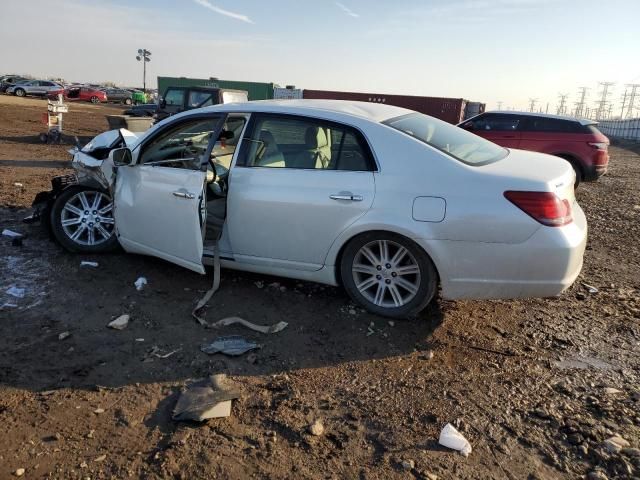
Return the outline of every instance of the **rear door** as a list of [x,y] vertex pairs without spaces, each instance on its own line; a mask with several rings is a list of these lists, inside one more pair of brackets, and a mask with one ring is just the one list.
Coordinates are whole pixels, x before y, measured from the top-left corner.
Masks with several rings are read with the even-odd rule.
[[585,143],[585,136],[578,122],[563,119],[538,116],[528,116],[525,120],[523,126],[521,145],[522,149],[552,154],[563,153],[573,153],[576,147],[575,143],[579,142],[581,145]]
[[191,116],[165,126],[133,151],[136,165],[118,168],[114,190],[115,218],[120,243],[126,251],[154,256],[203,274],[202,258],[206,208],[206,168],[214,145],[224,121],[224,114]]
[[304,270],[316,270],[323,267],[328,250],[340,233],[368,211],[373,202],[375,190],[373,172],[376,168],[369,146],[360,132],[346,125],[300,116],[267,114],[253,114],[244,136],[236,164],[231,171],[229,183],[227,225],[232,251],[236,261],[259,265]]
[[[520,115],[513,114],[485,113],[463,124],[463,128],[467,129],[484,138],[504,147],[513,148],[519,148],[520,144],[521,134],[519,130],[522,120]],[[471,123],[470,128],[467,127]]]

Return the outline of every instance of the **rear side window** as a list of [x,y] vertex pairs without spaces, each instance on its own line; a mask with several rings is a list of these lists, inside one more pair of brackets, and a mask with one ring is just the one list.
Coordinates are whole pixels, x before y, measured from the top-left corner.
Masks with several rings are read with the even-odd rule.
[[249,130],[244,138],[239,164],[250,167],[260,167],[329,170],[370,171],[374,169],[375,163],[368,146],[360,133],[354,129],[345,125],[311,118],[287,115],[258,115],[253,117]]
[[189,106],[193,108],[209,106],[214,104],[213,98],[213,94],[211,92],[197,91],[190,91],[189,94]]
[[517,115],[508,115],[486,114],[472,121],[474,130],[491,131],[513,131],[517,130],[522,118]]
[[598,128],[593,124],[589,125],[581,125],[583,133],[593,134],[596,135],[600,135],[602,134]]
[[585,132],[580,123],[568,120],[542,117],[528,117],[524,130],[536,132],[561,133],[585,133]]

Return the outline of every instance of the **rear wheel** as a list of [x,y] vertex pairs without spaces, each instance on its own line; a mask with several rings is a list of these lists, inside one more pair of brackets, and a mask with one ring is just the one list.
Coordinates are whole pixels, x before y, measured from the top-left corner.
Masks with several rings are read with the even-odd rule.
[[401,318],[416,314],[425,308],[435,296],[437,284],[437,273],[428,255],[414,242],[402,236],[388,232],[371,232],[355,237],[345,248],[340,265],[343,284],[351,298],[372,313],[388,317]]
[[115,221],[113,213],[113,203],[111,197],[105,192],[87,187],[74,187],[66,190],[56,199],[51,210],[51,226],[53,234],[63,247],[72,252],[89,253],[97,253],[110,251],[116,248],[118,243],[115,231]]
[[24,89],[20,88],[16,89],[15,88],[14,94],[19,97],[23,97],[26,96],[26,92]]
[[96,96],[92,96],[90,99],[91,103],[92,103],[96,104],[100,102],[100,99]]
[[131,98],[127,98],[124,100],[124,104],[126,105],[130,105],[132,104],[132,100]]

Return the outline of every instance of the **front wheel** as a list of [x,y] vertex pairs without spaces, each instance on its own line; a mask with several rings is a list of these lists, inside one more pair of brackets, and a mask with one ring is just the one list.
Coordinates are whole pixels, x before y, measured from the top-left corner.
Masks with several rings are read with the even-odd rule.
[[98,253],[107,252],[115,249],[118,243],[115,231],[115,223],[112,198],[105,192],[87,187],[71,187],[63,192],[54,202],[50,215],[52,231],[55,237],[63,247],[72,252],[87,253]]
[[100,99],[96,96],[92,96],[90,99],[91,103],[92,103],[96,104],[100,102]]
[[24,89],[20,88],[19,88],[14,91],[14,94],[19,97],[23,97],[26,96],[26,92]]
[[356,237],[347,245],[341,259],[340,268],[343,285],[351,298],[372,313],[388,317],[401,318],[416,314],[425,308],[435,296],[437,285],[437,273],[431,260],[422,248],[407,238],[388,232],[370,232]]
[[124,100],[124,104],[126,105],[130,105],[132,104],[132,100],[131,98],[127,98]]

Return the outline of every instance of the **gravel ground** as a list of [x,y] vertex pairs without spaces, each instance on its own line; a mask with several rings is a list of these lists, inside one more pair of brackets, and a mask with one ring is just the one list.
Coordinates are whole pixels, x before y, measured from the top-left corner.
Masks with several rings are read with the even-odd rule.
[[[206,331],[191,318],[189,312],[211,280],[155,259],[119,253],[91,257],[67,254],[41,228],[20,224],[34,193],[48,186],[49,178],[62,169],[0,165],[0,226],[27,233],[23,247],[14,247],[5,238],[0,244],[0,304],[15,303],[0,309],[0,478],[9,478],[23,467],[27,478],[217,478],[622,479],[640,476],[640,300],[640,149],[628,145],[611,148],[611,172],[597,183],[581,185],[577,196],[589,220],[590,234],[583,272],[574,286],[558,298],[510,301],[436,302],[416,320],[390,322],[354,307],[342,289],[223,270],[222,285],[206,315],[209,320],[237,315],[260,324],[290,323],[280,334],[264,335],[235,326]],[[170,415],[182,387],[190,380],[225,372],[241,391],[229,417],[200,424],[173,422]],[[44,146],[15,138],[35,136],[42,126],[30,120],[40,109],[37,99],[23,105],[8,97],[0,97],[0,160],[64,160],[67,146]],[[253,354],[234,358],[200,353],[200,344],[226,334],[239,334],[263,346]],[[106,127],[105,107],[74,105],[69,116],[69,133],[91,135]],[[450,422],[471,442],[474,451],[466,458],[437,444],[439,431]],[[132,317],[126,330],[106,329],[106,324],[124,312]],[[4,293],[11,286],[25,288],[26,296],[18,300]],[[318,420],[325,427],[320,435],[310,434],[309,426]],[[150,284],[138,292],[133,282],[144,275]],[[80,260],[98,261],[98,268],[80,267]],[[625,440],[607,441],[617,435]]]

